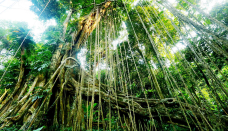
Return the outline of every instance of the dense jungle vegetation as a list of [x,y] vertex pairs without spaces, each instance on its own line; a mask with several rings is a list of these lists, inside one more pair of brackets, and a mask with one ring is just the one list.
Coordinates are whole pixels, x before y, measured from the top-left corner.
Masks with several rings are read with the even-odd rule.
[[228,130],[228,25],[228,2],[216,4],[210,12],[205,12],[200,6],[201,0],[177,0],[171,1],[165,0],[38,0],[30,0],[33,4],[30,9],[37,14],[42,21],[55,20],[57,25],[48,27],[39,42],[35,41],[27,23],[21,22],[0,21],[0,58],[1,62],[0,75],[0,130],[7,131],[17,130],[40,131],[100,131],[121,131],[130,130],[145,131],[149,130],[160,131],[182,131],[211,130],[224,131]]

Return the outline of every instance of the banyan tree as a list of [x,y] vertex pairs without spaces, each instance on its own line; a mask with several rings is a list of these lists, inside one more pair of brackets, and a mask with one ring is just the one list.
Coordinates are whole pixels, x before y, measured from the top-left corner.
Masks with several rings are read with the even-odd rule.
[[43,20],[53,19],[57,20],[57,26],[49,28],[44,36],[43,43],[35,43],[29,30],[22,28],[11,29],[9,34],[1,35],[1,49],[8,49],[9,54],[1,72],[0,84],[2,92],[0,100],[0,130],[7,130],[71,130],[75,131],[94,130],[179,130],[228,130],[228,83],[227,79],[228,73],[228,16],[228,2],[216,7],[209,13],[205,12],[201,7],[198,0],[177,0],[173,2],[166,0],[84,0],[32,0],[33,4],[32,10]]

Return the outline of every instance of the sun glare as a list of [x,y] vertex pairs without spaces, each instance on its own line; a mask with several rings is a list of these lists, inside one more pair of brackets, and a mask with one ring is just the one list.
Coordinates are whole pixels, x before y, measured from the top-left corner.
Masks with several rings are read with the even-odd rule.
[[48,26],[52,25],[56,25],[56,23],[54,19],[50,20],[45,23],[39,20],[37,15],[29,9],[32,4],[32,2],[28,0],[1,0],[0,3],[0,20],[15,21],[23,22],[27,22],[29,27],[27,28],[31,29],[31,33],[34,35],[34,39],[36,42],[40,41],[41,35],[45,30]]

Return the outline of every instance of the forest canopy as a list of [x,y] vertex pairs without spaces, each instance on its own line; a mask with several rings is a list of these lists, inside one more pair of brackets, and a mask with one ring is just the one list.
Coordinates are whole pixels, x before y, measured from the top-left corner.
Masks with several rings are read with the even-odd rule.
[[13,130],[52,131],[73,131],[118,130],[122,131],[129,130],[162,130],[173,131],[219,130],[223,131],[228,130],[228,45],[228,2],[216,4],[210,12],[206,12],[200,7],[201,0],[118,0],[30,0],[33,4],[30,8],[42,21],[55,20],[57,25],[48,27],[43,34],[40,41],[36,41],[27,23],[21,22],[0,21],[0,130],[7,131]]

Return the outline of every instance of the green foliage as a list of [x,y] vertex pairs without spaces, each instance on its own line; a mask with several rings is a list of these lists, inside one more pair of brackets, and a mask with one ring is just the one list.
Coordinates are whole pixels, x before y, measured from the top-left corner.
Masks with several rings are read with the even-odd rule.
[[[0,38],[1,43],[0,48],[1,49],[5,49],[11,52],[11,53],[15,53],[21,44],[23,40],[23,44],[22,47],[26,48],[28,53],[33,50],[33,47],[35,43],[32,38],[31,34],[28,34],[30,30],[30,29],[27,28],[27,23],[21,22],[12,22],[14,23],[7,21],[1,21],[0,23],[3,25],[0,25],[0,35],[1,33],[3,34]],[[19,53],[17,56],[18,57],[20,57]]]
[[[63,12],[64,13],[66,12],[65,8],[68,8],[62,4],[58,1],[54,0],[50,0],[50,2],[46,0],[32,0],[33,5],[29,8],[33,11],[39,16],[40,16],[39,18],[43,20],[48,20],[53,18],[60,19],[60,18]],[[39,14],[43,13],[42,14],[42,15]]]
[[2,129],[0,130],[5,131],[22,131],[20,130],[19,130],[21,126],[22,125],[14,125],[10,127],[5,127]]
[[31,73],[35,74],[47,72],[51,61],[50,61],[52,56],[52,52],[50,51],[48,46],[43,44],[36,44],[35,51],[33,52],[34,54],[27,57],[27,63],[26,61],[27,67],[28,65],[31,71]]
[[228,19],[227,15],[228,11],[228,2],[223,3],[225,4],[219,4],[214,7],[211,12],[211,15],[217,19],[217,20],[221,21],[226,25],[228,26]]
[[[84,112],[87,112],[88,110],[88,116],[87,114],[87,113],[86,113],[85,118],[89,118],[91,110],[91,104],[89,104],[88,107],[86,105],[82,105],[82,107]],[[96,107],[98,103],[94,103],[93,108],[95,108]],[[94,115],[99,111],[97,110],[95,111],[93,111],[93,115]]]
[[[0,84],[2,89],[6,88],[8,89],[14,87],[16,84],[19,73],[20,63],[21,62],[17,59],[10,59],[10,61],[4,62],[3,65],[5,67],[7,67],[9,64],[11,60],[11,63],[8,69],[4,78],[1,82]],[[5,70],[3,69],[1,69],[0,72],[0,76],[2,76]]]
[[[6,25],[3,21],[4,24],[0,26],[0,33],[4,34],[0,39],[1,42],[0,47],[2,49],[6,49],[5,53],[2,58],[5,61],[2,61],[2,65],[3,67],[0,71],[0,75],[2,76],[5,71],[6,68],[9,67],[8,68],[4,77],[0,84],[2,89],[3,88],[9,88],[14,89],[12,88],[16,85],[22,62],[21,60],[23,60],[23,66],[25,69],[25,77],[27,77],[32,74],[36,75],[40,73],[44,73],[48,71],[48,67],[49,67],[52,54],[51,50],[54,50],[48,45],[47,45],[40,43],[35,44],[31,35],[27,33],[29,32],[29,30],[26,23],[17,22],[15,23],[8,22]],[[18,52],[14,58],[11,58],[16,52],[20,46],[21,45],[21,49]],[[11,65],[8,67],[9,63]],[[22,46],[21,44],[23,42]]]

